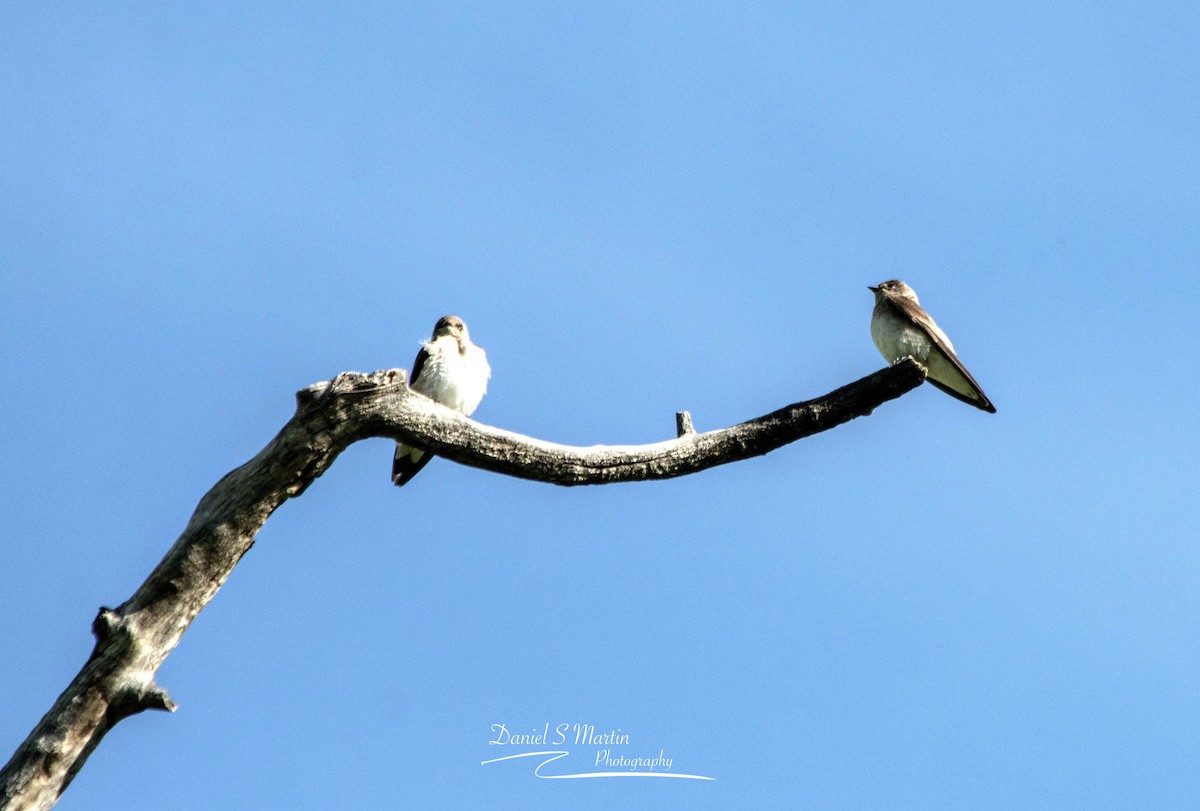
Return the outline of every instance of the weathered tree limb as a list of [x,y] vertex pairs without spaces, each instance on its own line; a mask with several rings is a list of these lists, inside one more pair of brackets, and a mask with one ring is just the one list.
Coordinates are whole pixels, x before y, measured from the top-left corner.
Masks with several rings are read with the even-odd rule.
[[342,375],[298,392],[298,411],[274,439],[252,459],[225,476],[202,498],[184,532],[138,590],[117,609],[102,608],[91,626],[97,640],[88,661],[0,773],[0,810],[51,808],[107,731],[122,719],[148,709],[174,710],[175,704],[153,680],[157,670],[201,609],[212,599],[273,511],[289,498],[300,495],[352,442],[371,437],[386,437],[423,447],[454,461],[518,477],[565,486],[672,478],[759,455],[856,418],[920,385],[926,372],[910,358],[826,395],[726,429],[696,434],[686,411],[677,415],[677,439],[648,445],[576,447],[559,445],[481,425],[407,389],[404,370]]

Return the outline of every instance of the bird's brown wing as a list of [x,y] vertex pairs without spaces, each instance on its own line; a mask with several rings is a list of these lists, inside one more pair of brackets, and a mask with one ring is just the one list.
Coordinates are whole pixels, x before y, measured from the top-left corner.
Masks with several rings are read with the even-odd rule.
[[[973,377],[957,357],[952,344],[945,334],[920,306],[908,299],[899,297],[889,297],[898,310],[915,325],[929,335],[933,345],[930,358],[927,364],[929,372],[928,381],[939,389],[953,397],[990,413],[995,413],[996,409]],[[954,388],[950,383],[937,379],[936,375],[944,365],[945,370],[960,375],[967,391]],[[934,358],[934,352],[938,357]]]

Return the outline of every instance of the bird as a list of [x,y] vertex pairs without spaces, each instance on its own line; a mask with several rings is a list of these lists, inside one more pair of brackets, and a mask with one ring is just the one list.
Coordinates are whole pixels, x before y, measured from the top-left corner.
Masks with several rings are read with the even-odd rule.
[[[458,316],[444,316],[437,321],[430,340],[424,342],[415,359],[409,381],[411,389],[467,416],[473,413],[484,396],[491,373],[485,350],[471,342],[466,324]],[[433,457],[429,452],[397,441],[392,468],[392,481],[398,487],[405,486]]]
[[910,356],[926,368],[928,382],[953,397],[989,413],[996,413],[995,407],[959,359],[950,340],[920,305],[915,291],[901,280],[891,280],[867,288],[874,293],[875,303],[871,321],[871,335],[876,346],[885,359],[893,363]]

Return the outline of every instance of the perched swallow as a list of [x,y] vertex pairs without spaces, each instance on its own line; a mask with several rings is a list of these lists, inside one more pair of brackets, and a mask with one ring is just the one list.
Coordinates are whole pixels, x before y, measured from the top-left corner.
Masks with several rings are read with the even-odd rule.
[[950,340],[920,305],[916,294],[904,281],[890,280],[869,288],[875,295],[875,303],[871,323],[871,335],[876,346],[887,361],[893,363],[910,356],[926,367],[928,381],[949,395],[990,413],[995,413],[996,409],[958,358]]
[[[436,323],[431,339],[424,343],[414,362],[409,381],[410,388],[469,417],[477,407],[485,393],[491,372],[484,350],[471,342],[465,322],[455,316],[444,316]],[[396,486],[403,486],[427,464],[433,455],[426,451],[397,442],[392,469],[392,480]]]

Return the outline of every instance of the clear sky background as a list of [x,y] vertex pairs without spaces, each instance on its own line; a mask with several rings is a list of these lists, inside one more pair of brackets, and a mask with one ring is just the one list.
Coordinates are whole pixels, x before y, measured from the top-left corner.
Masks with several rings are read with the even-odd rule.
[[[300,499],[285,504],[158,674],[180,710],[129,718],[104,740],[64,797],[61,809],[448,807],[1180,808],[1200,805],[1200,555],[1197,550],[1198,371],[1194,303],[1200,251],[1200,14],[1195,3],[825,3],[145,4],[5,3],[0,11],[0,316],[5,461],[0,475],[0,760],[15,748],[87,658],[96,608],[125,600],[175,540],[204,491],[266,444],[294,411],[294,391],[342,371],[407,367],[439,315],[463,315],[495,369],[478,420],[559,443],[644,443],[672,437],[677,409],[708,431],[832,390],[884,365],[869,338],[870,284],[898,276],[912,284],[1000,411],[992,417],[924,386],[868,417],[761,458],[669,482],[565,490],[435,461],[403,491],[390,486],[390,441],[357,443]],[[538,780],[531,761],[480,762],[541,747],[489,746],[494,723],[520,734],[576,722],[629,735],[613,756],[673,758],[673,770],[717,779]],[[594,772],[596,746],[563,746],[572,753],[542,773]]]

